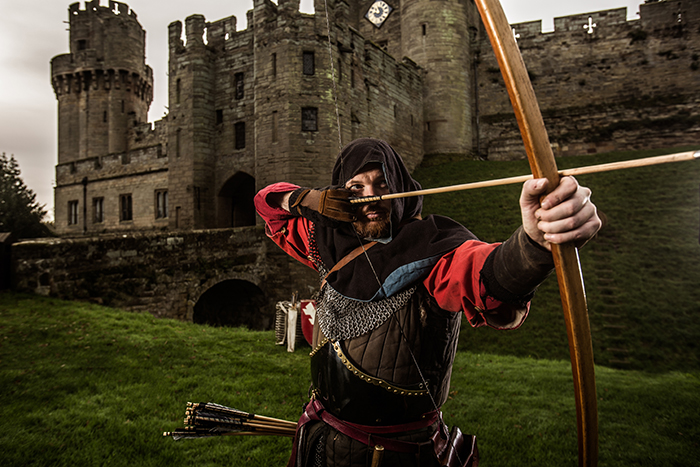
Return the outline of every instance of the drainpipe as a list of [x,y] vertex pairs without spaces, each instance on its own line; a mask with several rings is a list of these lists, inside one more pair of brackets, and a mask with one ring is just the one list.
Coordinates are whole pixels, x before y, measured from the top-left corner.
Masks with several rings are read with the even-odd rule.
[[85,177],[82,179],[83,191],[83,224],[84,222],[83,233],[87,235],[87,191],[88,179],[89,178]]

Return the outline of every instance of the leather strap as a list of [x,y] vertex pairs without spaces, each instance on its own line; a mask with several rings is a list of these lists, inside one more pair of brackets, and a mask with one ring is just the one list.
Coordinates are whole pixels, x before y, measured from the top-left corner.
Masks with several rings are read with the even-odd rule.
[[336,264],[328,273],[321,282],[321,289],[326,284],[326,278],[343,267],[363,253],[365,251],[376,245],[378,242],[374,241],[367,244],[361,245],[353,250],[349,253]]
[[[305,412],[300,419],[300,424],[313,420],[321,421],[347,436],[368,446],[373,447],[377,445],[383,446],[385,450],[407,453],[419,453],[424,443],[411,442],[376,436],[378,434],[400,433],[425,428],[435,423],[438,419],[437,412],[429,413],[424,419],[409,423],[399,425],[374,427],[354,424],[341,420],[325,410],[320,401],[314,399],[308,404]],[[428,439],[427,443],[433,442]]]

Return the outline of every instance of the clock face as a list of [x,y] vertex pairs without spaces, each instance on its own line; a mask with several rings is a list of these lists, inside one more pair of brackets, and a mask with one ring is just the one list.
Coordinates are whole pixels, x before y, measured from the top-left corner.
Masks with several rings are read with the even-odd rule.
[[377,27],[380,28],[392,10],[392,8],[387,3],[382,0],[376,0],[370,7],[365,17],[373,24]]

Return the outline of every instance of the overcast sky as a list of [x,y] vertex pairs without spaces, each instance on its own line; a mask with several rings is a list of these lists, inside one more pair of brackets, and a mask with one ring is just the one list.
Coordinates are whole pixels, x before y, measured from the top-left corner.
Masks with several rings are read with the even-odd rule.
[[[0,153],[14,154],[19,163],[24,181],[37,195],[39,202],[45,205],[52,220],[54,169],[57,160],[57,105],[50,81],[50,61],[53,56],[69,52],[67,25],[69,0],[0,0],[0,127]],[[131,0],[125,2],[137,13],[139,22],[146,31],[147,62],[154,70],[154,100],[149,111],[149,122],[163,118],[167,101],[167,24],[194,14],[203,14],[209,22],[233,15],[237,17],[238,30],[246,29],[246,11],[252,8],[253,0]],[[543,20],[543,31],[553,31],[553,18],[608,9],[627,7],[627,19],[638,19],[639,0],[501,0],[510,23]],[[309,13],[313,11],[313,0],[301,0],[301,10]],[[101,0],[101,5],[106,6],[109,0]],[[80,1],[82,10],[86,2]]]

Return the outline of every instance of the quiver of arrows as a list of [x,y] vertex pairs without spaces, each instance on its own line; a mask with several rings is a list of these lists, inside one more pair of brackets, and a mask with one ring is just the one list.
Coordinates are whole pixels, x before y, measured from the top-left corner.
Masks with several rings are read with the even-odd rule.
[[184,421],[185,427],[171,432],[164,432],[162,436],[172,436],[173,440],[200,438],[216,436],[233,435],[268,435],[294,437],[297,424],[294,422],[247,413],[239,410],[214,403],[196,403],[188,402]]

